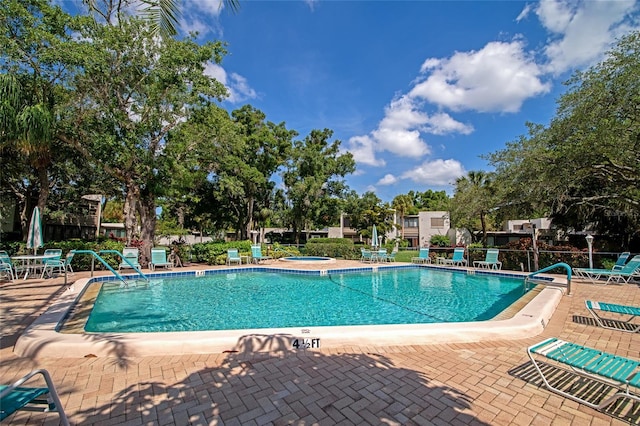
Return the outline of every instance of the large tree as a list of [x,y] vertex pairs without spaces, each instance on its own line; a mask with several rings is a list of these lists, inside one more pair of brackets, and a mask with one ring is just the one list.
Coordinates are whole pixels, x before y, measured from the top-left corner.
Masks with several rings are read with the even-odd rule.
[[568,82],[569,90],[559,98],[556,115],[548,126],[531,125],[529,134],[507,145],[506,149],[492,154],[489,158],[498,171],[497,179],[511,199],[504,199],[502,205],[517,205],[540,211],[544,210],[551,215],[555,224],[565,228],[582,229],[587,225],[602,233],[619,235],[621,245],[627,245],[631,236],[640,232],[640,54],[640,32],[634,32],[622,38],[602,62],[583,72],[577,72]]
[[375,224],[379,236],[384,236],[396,226],[393,220],[392,208],[389,204],[384,202],[372,191],[367,191],[360,198],[354,191],[348,194],[345,205],[345,211],[349,214],[350,227],[357,230],[360,234],[368,238],[372,238],[372,229]]
[[227,164],[227,168],[221,175],[227,188],[235,190],[235,195],[228,197],[235,207],[239,221],[238,228],[241,232],[240,238],[247,238],[253,229],[256,218],[260,221],[269,216],[270,202],[276,185],[272,179],[274,175],[285,163],[289,157],[293,138],[299,133],[287,129],[285,123],[276,124],[266,120],[266,115],[261,111],[249,105],[245,105],[241,108],[232,112],[232,116],[241,137],[233,152],[235,159],[232,164]]
[[72,34],[77,29],[81,19],[67,14],[58,6],[53,6],[46,0],[31,0],[27,1],[7,0],[0,3],[0,55],[3,59],[0,63],[0,147],[3,157],[13,158],[13,166],[2,174],[2,193],[17,202],[20,209],[20,218],[25,239],[28,220],[35,203],[44,212],[52,185],[57,181],[51,170],[57,159],[64,160],[57,136],[58,131],[56,107],[67,96],[63,84],[73,70],[76,58],[68,55],[68,46],[75,44]]
[[220,62],[225,51],[220,42],[199,45],[191,38],[181,40],[156,38],[143,20],[123,16],[115,25],[85,25],[80,33],[81,42],[77,53],[82,56],[81,71],[76,74],[72,84],[76,96],[67,106],[64,116],[66,127],[63,139],[77,149],[90,161],[97,164],[118,181],[124,194],[124,211],[127,242],[132,239],[136,230],[136,217],[140,217],[140,237],[143,242],[143,255],[148,255],[153,242],[156,222],[156,200],[163,195],[172,174],[172,163],[166,154],[168,133],[191,116],[192,112],[227,94],[222,84],[204,74],[205,67],[211,61]]
[[[491,174],[481,171],[471,171],[467,175],[457,179],[452,205],[451,218],[454,225],[461,228],[466,228],[474,238],[474,240],[480,239],[485,248],[487,243],[488,217],[496,204],[495,193]],[[481,235],[479,239],[477,236],[479,231]]]
[[319,130],[311,130],[309,135],[302,141],[295,142],[290,161],[283,175],[287,198],[291,206],[290,215],[290,220],[296,239],[299,244],[301,231],[310,227],[323,227],[338,221],[340,213],[340,204],[339,200],[346,192],[347,188],[342,178],[355,170],[355,163],[350,153],[340,154],[340,147],[341,141],[337,140],[330,142],[333,133],[330,129]]

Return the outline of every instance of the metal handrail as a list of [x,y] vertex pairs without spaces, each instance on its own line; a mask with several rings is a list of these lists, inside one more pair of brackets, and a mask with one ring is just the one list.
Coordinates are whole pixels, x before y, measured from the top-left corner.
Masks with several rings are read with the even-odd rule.
[[[107,269],[113,273],[116,278],[126,284],[126,280],[105,261],[99,254],[92,250],[74,250],[75,254],[88,254],[92,255],[91,276],[93,276],[94,266],[93,260],[96,259],[100,261]],[[122,253],[115,250],[101,250],[100,253],[110,253],[119,255],[124,261],[128,264],[143,278],[147,281],[149,281],[148,277],[144,274],[127,259]],[[66,269],[65,271],[65,284],[66,282]]]
[[528,274],[525,280],[526,281],[532,280],[535,276],[537,274],[545,272],[561,267],[566,269],[567,273],[567,294],[570,295],[571,293],[571,284],[572,270],[571,266],[563,262],[560,262],[532,273]]
[[[118,255],[123,260],[135,271],[144,279],[149,282],[149,278],[137,267],[126,257],[120,252],[116,250],[100,250],[99,254],[100,253],[109,253]],[[110,270],[111,270],[115,273],[112,268],[108,266]],[[106,264],[103,259],[102,261],[104,265],[105,264]],[[97,257],[101,259],[99,256]]]

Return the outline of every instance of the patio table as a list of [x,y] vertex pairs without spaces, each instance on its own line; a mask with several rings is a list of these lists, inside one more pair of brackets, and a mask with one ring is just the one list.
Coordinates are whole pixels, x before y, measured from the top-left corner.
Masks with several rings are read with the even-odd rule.
[[31,273],[40,270],[44,267],[44,260],[57,257],[54,255],[20,255],[11,257],[12,261],[20,264],[16,266],[16,274],[19,271],[24,271],[25,273],[23,280],[26,280]]

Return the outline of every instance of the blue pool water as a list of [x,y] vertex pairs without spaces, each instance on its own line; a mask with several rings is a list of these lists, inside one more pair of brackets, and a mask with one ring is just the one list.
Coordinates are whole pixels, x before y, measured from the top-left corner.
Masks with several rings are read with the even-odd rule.
[[150,332],[187,331],[351,325],[407,324],[474,321],[491,319],[524,294],[524,280],[504,277],[477,275],[415,267],[403,269],[382,270],[378,272],[331,274],[327,276],[313,276],[264,272],[243,272],[219,274],[200,277],[159,279],[122,289],[117,283],[104,283],[85,327],[87,332]]

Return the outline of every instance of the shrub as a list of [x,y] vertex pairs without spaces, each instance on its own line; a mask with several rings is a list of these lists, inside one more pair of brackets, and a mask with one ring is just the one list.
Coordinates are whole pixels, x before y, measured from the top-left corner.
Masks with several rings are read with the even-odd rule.
[[191,250],[192,259],[197,262],[215,265],[226,264],[226,259],[227,249],[232,248],[237,248],[240,255],[251,255],[251,241],[247,240],[245,241],[240,241],[226,242],[214,241],[203,243],[198,243],[194,244]]
[[450,238],[445,235],[433,235],[430,239],[430,245],[440,247],[447,247],[451,245]]
[[355,246],[352,240],[341,238],[318,238],[316,239],[309,240],[305,246],[305,254],[311,256],[327,256],[335,258],[354,259],[360,259],[360,248]]

